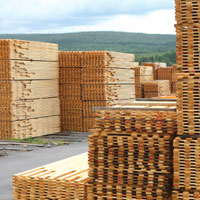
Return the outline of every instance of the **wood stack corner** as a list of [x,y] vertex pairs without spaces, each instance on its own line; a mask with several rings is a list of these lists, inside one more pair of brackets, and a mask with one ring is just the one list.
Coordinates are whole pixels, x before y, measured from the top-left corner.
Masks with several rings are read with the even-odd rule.
[[89,136],[89,161],[88,200],[113,199],[127,200],[128,199],[167,199],[170,197],[172,190],[172,170],[173,166],[172,157],[173,150],[172,146],[172,142],[176,134],[176,112],[174,105],[160,106],[142,105],[133,106],[118,106],[101,109],[102,108],[97,109],[96,114],[97,118],[93,135]]
[[154,97],[169,96],[171,93],[170,84],[169,80],[156,80],[154,81],[149,81],[143,82],[143,84],[144,98],[150,98]]
[[61,127],[62,131],[72,130],[75,131],[87,132],[93,128],[94,120],[95,117],[91,107],[101,107],[114,105],[122,103],[130,103],[135,100],[134,62],[134,55],[114,52],[102,51],[93,51],[73,52],[67,51],[59,53],[59,71],[60,75],[59,87],[61,103]]
[[58,90],[58,46],[54,44],[15,40],[6,40],[2,39],[0,42],[0,117],[1,115],[0,124],[1,128],[0,133],[0,139],[19,138],[24,138],[40,136],[46,134],[55,133],[60,131],[60,114]]
[[13,194],[14,200],[42,199],[77,200],[87,200],[87,191],[88,169],[88,161],[87,163],[88,158],[87,153],[86,153],[75,156],[43,166],[21,173],[13,175]]
[[200,49],[199,45],[200,41],[200,31],[199,27],[200,15],[200,0],[175,0],[176,6],[176,17],[177,25],[176,23],[177,41],[177,69],[178,73],[177,76],[178,80],[177,87],[177,111],[178,137],[174,141],[174,190],[172,196],[173,200],[199,199],[200,188],[199,175],[199,167],[200,159],[199,155],[200,143],[200,111],[199,107],[200,103],[200,92],[199,88],[200,84],[200,58],[199,53]]

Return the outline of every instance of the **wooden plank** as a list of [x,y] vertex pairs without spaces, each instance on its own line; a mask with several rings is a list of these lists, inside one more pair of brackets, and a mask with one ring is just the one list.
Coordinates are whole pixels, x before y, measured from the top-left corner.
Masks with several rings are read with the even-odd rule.
[[1,39],[0,42],[0,123],[1,127],[0,134],[0,139],[19,138],[24,138],[40,136],[44,134],[48,134],[58,132],[60,131],[60,112],[58,95],[58,45],[45,43],[27,41],[13,40],[7,40]]
[[59,161],[34,169],[14,175],[13,178],[13,195],[16,200],[25,198],[27,199],[31,198],[36,199],[65,199],[72,200],[76,199],[83,200],[87,199],[87,189],[88,165],[87,161],[88,157],[86,153],[75,156]]
[[[134,63],[134,55],[122,53],[106,51],[82,51],[84,52],[76,51],[59,52],[59,90],[61,102],[61,109],[62,117],[61,121],[63,131],[69,130],[80,131],[82,126],[84,131],[87,131],[93,127],[94,123],[94,113],[92,110],[92,106],[110,106],[122,103],[131,103],[135,100],[134,67],[138,63]],[[67,109],[63,109],[67,106],[73,106],[73,104],[65,104],[67,99],[74,103],[76,108],[76,101],[80,101],[82,105],[82,114],[80,114],[80,110],[75,109],[72,111],[68,112],[69,115],[77,116],[78,120],[67,118]]]
[[27,60],[34,61],[32,60],[39,61],[46,61],[57,62],[58,60],[58,45],[56,44],[45,43],[28,41],[19,40],[7,39],[1,39],[0,42],[0,60],[10,60],[8,59],[15,60]]
[[171,144],[176,134],[176,112],[160,111],[139,111],[125,110],[122,105],[122,110],[100,110],[96,111],[96,117],[95,128],[93,131],[93,135],[90,135],[88,140],[89,150],[89,162],[88,199],[166,199],[170,198],[171,190],[171,185],[172,161],[171,163],[173,149]]

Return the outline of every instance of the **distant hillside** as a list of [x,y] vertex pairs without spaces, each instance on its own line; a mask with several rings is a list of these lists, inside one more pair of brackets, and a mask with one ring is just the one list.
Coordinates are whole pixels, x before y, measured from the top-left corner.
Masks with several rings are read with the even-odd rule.
[[73,51],[81,50],[79,51],[88,50],[106,50],[123,52],[132,53],[136,54],[136,60],[140,62],[147,61],[166,62],[170,65],[176,62],[176,56],[175,51],[176,43],[176,39],[175,35],[148,34],[140,33],[114,32],[80,32],[78,33],[52,34],[0,34],[0,38],[7,38],[16,39],[37,41],[55,43],[59,45],[59,50],[75,50]]

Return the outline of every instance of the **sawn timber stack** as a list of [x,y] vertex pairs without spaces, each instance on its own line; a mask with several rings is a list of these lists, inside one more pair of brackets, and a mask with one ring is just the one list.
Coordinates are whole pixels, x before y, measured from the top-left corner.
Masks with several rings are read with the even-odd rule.
[[89,171],[88,200],[113,199],[121,199],[125,200],[130,199],[169,199],[172,190],[171,186],[172,178],[172,155],[173,151],[172,144],[173,140],[176,135],[177,126],[176,123],[176,107],[173,102],[168,102],[168,105],[162,105],[162,103],[155,102],[150,105],[147,103],[139,102],[130,106],[118,106],[103,108],[96,108],[96,121],[93,135],[89,136]]
[[58,46],[54,44],[15,40],[0,40],[0,117],[0,124],[1,128],[0,133],[0,139],[19,138],[24,138],[40,136],[46,134],[55,133],[60,131],[60,114],[58,92]]
[[88,164],[87,160],[88,158],[87,153],[85,153],[69,158],[34,169],[21,173],[17,174],[13,176],[13,194],[14,200],[41,199],[64,200],[87,200],[87,191],[88,169]]
[[92,51],[74,52],[67,51],[65,52],[59,52],[59,87],[61,103],[61,126],[62,131],[72,130],[75,131],[82,131],[86,132],[93,127],[94,121],[94,113],[92,110],[92,106],[100,106],[98,107],[110,106],[122,103],[130,103],[135,100],[134,67],[134,55],[129,54],[105,51]]
[[199,53],[200,49],[200,28],[199,24],[200,20],[200,0],[175,0],[176,6],[176,17],[177,25],[176,23],[177,43],[177,76],[178,80],[177,87],[177,109],[178,137],[174,141],[174,190],[172,196],[173,200],[182,200],[199,199],[200,186],[199,177],[199,165],[200,161],[199,152],[200,144],[199,146],[200,132],[199,130],[200,126],[200,111],[199,113],[200,92],[199,88],[200,82],[200,57]]

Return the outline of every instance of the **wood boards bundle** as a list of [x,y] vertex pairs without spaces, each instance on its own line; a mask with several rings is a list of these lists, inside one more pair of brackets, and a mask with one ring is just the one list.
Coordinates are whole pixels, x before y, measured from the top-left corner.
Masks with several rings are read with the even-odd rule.
[[93,105],[101,107],[114,105],[122,103],[131,103],[135,98],[134,69],[133,60],[134,62],[134,55],[122,53],[102,51],[85,51],[83,52],[60,52],[59,55],[59,87],[61,103],[61,121],[62,131],[72,130],[75,131],[84,131],[86,132],[93,127],[94,121],[94,113],[92,110]]
[[[96,113],[97,117],[95,127],[94,134],[89,137],[89,167],[88,200],[105,199],[166,199],[171,196],[172,166],[172,154],[173,150],[172,146],[172,142],[176,134],[176,113],[174,108],[170,109],[170,106],[155,106],[155,108],[149,109],[150,105],[147,106],[127,106],[105,108],[105,110],[97,109]],[[163,111],[159,111],[159,109],[164,109]],[[156,111],[152,109],[158,109]]]
[[75,156],[47,165],[21,173],[17,174],[13,176],[13,192],[14,200],[29,199],[55,199],[59,200],[63,199],[70,200],[87,200],[87,190],[88,168],[88,163],[87,161],[88,157],[86,152],[77,156]]
[[175,0],[176,6],[176,17],[177,25],[176,23],[177,41],[177,69],[178,73],[177,94],[177,110],[178,136],[174,142],[174,185],[173,198],[174,200],[179,199],[179,200],[186,199],[198,199],[200,190],[199,177],[199,164],[200,160],[199,153],[200,142],[199,144],[200,134],[200,111],[199,107],[200,101],[200,93],[199,89],[200,81],[200,61],[199,50],[200,32],[199,28],[200,10],[200,1],[196,0]]
[[0,122],[1,128],[0,135],[0,139],[37,137],[41,135],[59,132],[60,130],[59,122],[60,118],[60,114],[58,92],[58,46],[54,44],[14,40],[0,40],[0,112],[1,118]]

